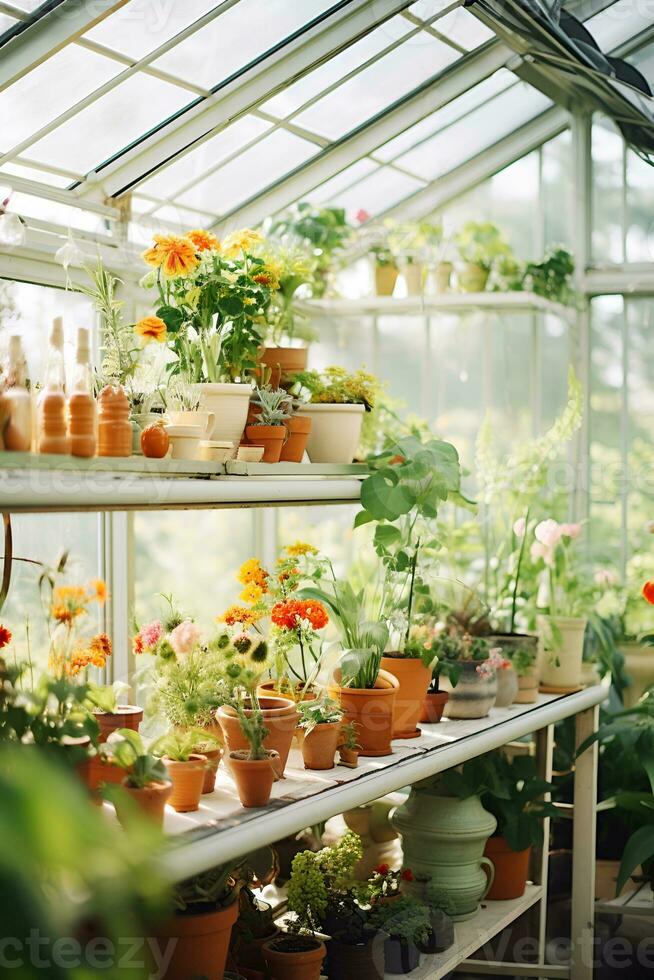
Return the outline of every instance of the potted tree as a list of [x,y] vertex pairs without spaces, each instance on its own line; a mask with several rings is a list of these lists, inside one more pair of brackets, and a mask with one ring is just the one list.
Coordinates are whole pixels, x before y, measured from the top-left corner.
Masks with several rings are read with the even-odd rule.
[[[132,729],[127,728],[113,732],[101,747],[101,755],[126,773],[121,786],[133,803],[159,827],[163,825],[165,806],[172,793],[172,786],[169,774],[162,760],[147,750],[140,735]],[[124,806],[123,796],[119,791],[111,795],[120,823],[128,823],[131,810]]]
[[471,221],[466,223],[456,237],[456,241],[463,264],[458,271],[458,286],[461,291],[471,293],[484,291],[487,287],[490,276],[500,261],[512,257],[512,252],[509,245],[504,239],[498,227],[490,222],[477,222]]
[[152,752],[163,760],[172,783],[172,792],[169,802],[177,812],[190,812],[198,809],[203,789],[207,760],[205,756],[195,751],[198,740],[204,733],[194,730],[188,730],[183,732],[171,732],[158,739],[152,747]]
[[314,701],[303,701],[298,703],[300,718],[299,726],[303,733],[302,744],[302,752],[305,768],[316,770],[326,770],[334,767],[334,761],[340,738],[343,712],[338,702],[326,696],[324,696]]
[[380,383],[374,376],[362,370],[350,372],[341,367],[331,366],[321,371],[313,370],[297,373],[292,380],[291,392],[302,401],[302,415],[310,417],[312,422],[307,444],[307,452],[312,463],[351,464],[359,446],[364,413],[372,411],[380,394]]
[[288,436],[288,430],[285,424],[290,416],[291,399],[287,392],[282,389],[275,390],[269,387],[256,388],[252,406],[252,421],[246,426],[245,433],[247,443],[264,446],[263,463],[279,463],[283,445]]

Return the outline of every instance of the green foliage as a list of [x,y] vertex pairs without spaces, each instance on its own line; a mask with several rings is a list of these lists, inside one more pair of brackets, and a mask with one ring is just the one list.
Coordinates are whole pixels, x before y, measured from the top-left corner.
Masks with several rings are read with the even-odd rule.
[[213,720],[215,711],[226,694],[225,669],[226,663],[221,651],[198,649],[182,658],[165,660],[159,665],[153,704],[163,712],[171,725],[182,728],[205,726]]
[[122,309],[124,304],[116,298],[116,290],[123,282],[108,271],[99,257],[95,269],[85,269],[91,280],[93,286],[79,285],[75,288],[92,300],[94,308],[100,317],[102,333],[102,360],[98,377],[98,388],[111,384],[123,384],[132,394],[132,382],[139,363],[140,350],[135,341],[135,336],[132,325],[124,322]]
[[270,237],[278,239],[285,245],[305,249],[315,263],[316,273],[311,282],[311,291],[314,298],[319,298],[325,293],[328,273],[345,249],[353,237],[353,228],[348,224],[344,208],[318,208],[307,202],[300,202],[292,210],[278,218],[272,220],[266,230]]
[[466,223],[456,236],[456,240],[461,258],[465,262],[477,265],[490,272],[501,259],[505,259],[513,255],[510,247],[503,237],[499,228],[491,222],[477,222],[471,221]]
[[577,301],[577,294],[572,284],[572,279],[575,269],[575,263],[572,254],[561,246],[551,246],[546,252],[542,262],[531,262],[527,264],[522,287],[551,301],[573,306]]
[[319,724],[340,722],[343,716],[343,712],[338,702],[326,695],[318,699],[311,701],[300,701],[297,705],[300,716],[299,726],[308,734]]
[[522,677],[526,676],[536,663],[537,657],[537,646],[522,646],[510,654],[511,663],[515,670],[518,677]]
[[264,740],[269,733],[265,726],[262,712],[256,709],[247,713],[244,709],[241,703],[237,703],[235,707],[238,714],[240,725],[243,733],[250,747],[249,754],[249,759],[256,760],[264,759],[268,757],[268,753],[263,744]]
[[304,851],[294,857],[288,889],[288,909],[295,914],[298,929],[313,932],[320,929],[327,913],[329,902],[333,900],[337,893],[345,893],[354,884],[354,868],[363,855],[360,837],[352,832],[347,832],[341,840],[331,847],[325,848],[317,852]]
[[351,373],[339,366],[330,366],[321,371],[311,370],[295,373],[290,391],[302,400],[320,404],[363,404],[367,412],[372,411],[381,393],[381,384],[375,376],[361,369]]
[[236,900],[236,882],[234,877],[235,869],[230,865],[215,867],[183,881],[176,886],[173,893],[174,907],[178,913],[200,913],[208,911],[213,911],[229,906]]
[[177,762],[188,762],[192,755],[197,754],[197,746],[200,741],[207,738],[207,732],[197,728],[190,728],[186,730],[170,732],[162,736],[151,745],[151,753],[155,756],[161,758],[168,758]]
[[375,904],[368,917],[367,928],[371,931],[382,931],[392,938],[406,945],[422,944],[428,942],[431,925],[428,908],[425,904],[412,897],[403,895],[391,904]]
[[283,425],[284,421],[289,418],[292,413],[292,400],[288,393],[282,389],[275,390],[268,387],[257,388],[253,400],[254,406],[259,409],[258,415],[251,424],[257,425],[276,426]]
[[163,761],[155,755],[147,750],[142,738],[139,733],[130,729],[120,729],[110,735],[108,741],[101,746],[100,751],[102,756],[108,761],[122,768],[126,773],[126,785],[136,789],[143,789],[153,783],[171,781]]

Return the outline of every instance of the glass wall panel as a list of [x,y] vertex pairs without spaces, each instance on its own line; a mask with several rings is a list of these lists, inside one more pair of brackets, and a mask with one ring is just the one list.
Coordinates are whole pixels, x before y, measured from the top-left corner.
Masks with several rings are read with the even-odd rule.
[[593,179],[592,184],[593,225],[592,240],[592,252],[594,261],[598,263],[619,262],[624,261],[623,238],[624,200],[624,147],[622,138],[611,122],[601,117],[595,117],[592,136]]

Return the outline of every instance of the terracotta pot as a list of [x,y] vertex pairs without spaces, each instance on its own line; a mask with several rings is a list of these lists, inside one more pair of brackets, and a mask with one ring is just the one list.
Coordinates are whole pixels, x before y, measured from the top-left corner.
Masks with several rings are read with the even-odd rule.
[[356,945],[343,943],[333,939],[327,945],[327,972],[330,980],[379,980],[381,971],[375,963],[375,948],[372,940],[367,944]]
[[172,948],[172,956],[165,974],[165,980],[188,980],[195,977],[202,977],[206,980],[223,980],[232,928],[238,916],[238,900],[226,908],[208,913],[177,915],[156,933],[160,953],[165,954],[168,948]]
[[[123,787],[125,791],[133,801],[153,823],[159,827],[163,825],[166,804],[172,793],[173,789],[171,782],[154,782],[143,788],[138,789],[128,786],[123,782]],[[119,820],[123,824],[126,816],[121,810],[121,804],[117,801],[116,811]]]
[[[264,740],[264,747],[279,753],[278,775],[283,777],[294,733],[299,720],[299,713],[295,705],[291,700],[283,698],[259,698],[259,704],[263,714],[264,724],[269,733]],[[224,735],[227,758],[231,752],[248,749],[249,745],[244,735],[235,709],[223,705],[216,713]],[[247,713],[252,709],[246,709]]]
[[419,737],[421,733],[417,726],[427,690],[431,680],[431,670],[423,664],[421,658],[409,658],[387,655],[382,658],[381,665],[384,670],[394,675],[399,683],[399,689],[395,697],[393,727],[393,738],[409,739]]
[[395,264],[388,264],[384,265],[375,265],[375,288],[377,296],[392,296],[398,279],[399,271]]
[[459,718],[474,719],[486,717],[494,705],[497,692],[496,670],[492,668],[487,676],[478,672],[479,662],[471,660],[459,661],[462,669],[456,686],[452,687],[448,678],[444,676],[440,677],[440,683],[450,696],[444,708],[444,716],[448,718]]
[[619,651],[624,656],[626,672],[630,680],[630,684],[625,690],[623,699],[625,708],[630,708],[635,706],[644,692],[654,683],[654,657],[652,657],[652,648],[635,641],[623,641],[619,647]]
[[359,753],[359,749],[350,749],[343,747],[338,748],[340,764],[350,768],[357,768],[358,764]]
[[465,263],[458,269],[458,287],[462,292],[471,293],[483,292],[486,288],[490,273],[483,267],[473,263]]
[[218,766],[222,757],[222,748],[219,747],[214,749],[203,750],[202,754],[207,758],[207,765],[204,774],[204,778],[202,790],[202,795],[210,794],[214,791]]
[[260,363],[271,369],[269,385],[274,388],[279,388],[282,381],[289,380],[295,373],[306,370],[308,359],[308,347],[266,347],[260,358]]
[[252,444],[264,447],[264,454],[262,460],[265,463],[279,463],[282,448],[287,436],[287,428],[283,425],[277,425],[273,426],[265,425],[247,425],[245,429],[246,441]]
[[296,703],[300,701],[315,700],[318,695],[315,688],[311,687],[304,691],[304,683],[300,683],[291,690],[281,689],[276,686],[278,682],[274,680],[269,680],[257,686],[257,694],[260,699],[271,697],[292,701]]
[[[304,937],[287,937],[291,939],[295,939],[297,944],[309,946],[308,949],[289,952],[273,948],[281,941],[277,939],[271,940],[264,944],[262,952],[269,971],[270,980],[318,980],[321,974],[321,966],[326,954],[326,947],[322,942]],[[304,943],[300,942],[305,939]]]
[[312,770],[325,770],[333,768],[341,727],[340,722],[318,724],[309,732],[304,734],[302,745],[302,752],[305,768]]
[[249,759],[249,749],[235,751],[229,754],[230,771],[235,781],[240,801],[244,808],[264,807],[269,801],[273,783],[275,779],[275,760],[279,760],[278,753],[269,751],[268,758],[255,760]]
[[101,743],[106,742],[109,736],[113,732],[122,728],[127,728],[138,732],[144,713],[143,709],[137,706],[123,705],[119,705],[117,712],[111,712],[94,711],[93,714],[100,728],[99,740]]
[[392,754],[391,741],[393,734],[393,719],[394,703],[399,684],[395,676],[381,669],[374,689],[363,689],[330,687],[330,694],[339,701],[345,714],[345,719],[354,723],[357,735],[357,742],[360,746],[359,754],[366,757]]
[[163,759],[172,782],[172,792],[169,802],[177,812],[191,812],[199,809],[199,804],[203,789],[207,760],[204,754],[191,754],[187,761],[177,761],[164,756]]
[[538,625],[542,635],[545,648],[540,663],[540,688],[547,693],[569,693],[578,690],[580,686],[584,638],[587,622],[586,617],[560,617],[538,616]]
[[345,465],[351,464],[359,446],[365,409],[362,404],[338,404],[318,403],[304,405],[302,409],[303,414],[311,417],[312,424],[307,443],[307,450],[311,463],[321,463]]
[[495,706],[499,708],[506,708],[513,704],[517,696],[519,688],[517,674],[512,666],[507,666],[496,669],[497,681],[497,690]]
[[485,846],[484,853],[492,862],[495,868],[494,878],[486,898],[490,900],[508,900],[520,898],[524,894],[529,871],[531,847],[519,852],[511,850],[505,839],[499,836],[495,836],[488,839]]
[[285,421],[284,425],[288,431],[288,437],[281,450],[280,460],[286,462],[301,463],[305,452],[312,425],[312,419],[306,415],[294,415]]
[[437,691],[439,692],[428,692],[425,697],[422,706],[420,718],[420,722],[425,723],[439,723],[442,719],[444,708],[450,695],[446,692]]
[[103,784],[118,785],[122,783],[125,777],[125,770],[112,763],[104,762],[98,754],[90,758],[83,764],[84,768],[84,778],[86,783],[92,794],[97,794]]

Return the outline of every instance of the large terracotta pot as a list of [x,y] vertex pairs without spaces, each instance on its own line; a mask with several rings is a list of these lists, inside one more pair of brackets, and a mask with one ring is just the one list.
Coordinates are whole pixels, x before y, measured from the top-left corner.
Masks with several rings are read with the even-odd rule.
[[198,914],[177,915],[162,928],[158,929],[157,939],[161,953],[165,955],[168,948],[172,949],[172,955],[163,980],[190,980],[195,977],[201,977],[207,980],[223,980],[232,928],[238,917],[238,900],[227,907],[213,912]]
[[214,423],[211,431],[205,438],[212,440],[232,442],[236,444],[240,443],[245,427],[252,388],[250,384],[222,383],[204,383],[190,385],[200,399],[200,407],[202,411],[214,413]]
[[[264,724],[269,733],[264,740],[264,747],[275,751],[280,755],[278,776],[283,776],[294,733],[299,720],[299,713],[295,705],[291,700],[283,698],[264,697],[259,699],[259,704],[263,714]],[[222,729],[226,747],[226,760],[230,752],[250,748],[242,730],[236,711],[228,706],[222,706],[218,709],[217,716]],[[250,712],[251,708],[246,708],[246,713]]]
[[[166,804],[172,793],[173,789],[171,782],[154,782],[143,788],[139,789],[123,785],[125,792],[131,799],[154,824],[160,828],[163,824]],[[116,813],[122,824],[128,817],[124,812],[119,801],[116,801]]]
[[172,791],[169,802],[177,812],[191,812],[199,809],[199,804],[203,789],[205,772],[207,765],[207,760],[204,755],[197,753],[190,756],[187,761],[177,761],[164,756],[163,759],[172,782]]
[[[435,784],[413,786],[408,799],[391,815],[391,822],[402,836],[403,843],[404,865],[411,868],[415,876],[428,876],[437,883],[447,901],[448,912],[454,920],[463,920],[473,916],[492,883],[494,872],[492,864],[484,855],[484,848],[487,840],[496,828],[496,819],[484,809],[478,796],[462,800],[444,795]],[[402,885],[417,895],[419,883],[415,882]]]
[[646,689],[654,684],[654,651],[651,647],[635,642],[623,642],[618,649],[623,654],[625,661],[625,670],[631,682],[624,692],[624,708],[630,708],[635,706]]
[[490,710],[494,706],[497,693],[497,684],[496,671],[492,668],[489,674],[480,673],[477,669],[480,665],[479,661],[468,660],[459,662],[462,669],[457,683],[454,688],[446,676],[440,676],[440,683],[443,689],[448,692],[449,697],[444,709],[444,716],[453,719],[474,719],[486,717]]
[[422,706],[419,722],[424,723],[432,724],[440,722],[442,718],[444,709],[449,697],[447,692],[437,691],[439,692],[428,692],[425,696]]
[[268,803],[275,778],[275,762],[279,758],[277,753],[269,752],[268,758],[252,760],[248,758],[249,751],[245,749],[230,753],[229,758],[230,770],[235,781],[240,801],[244,808],[262,807]]
[[284,462],[301,463],[305,452],[312,425],[312,418],[306,415],[294,415],[287,419],[284,424],[288,432],[288,437],[281,450],[280,460]]
[[513,704],[517,696],[519,688],[518,683],[518,678],[516,672],[512,666],[506,666],[500,667],[496,670],[497,686],[497,690],[495,706],[499,708],[506,708]]
[[308,349],[304,347],[266,347],[260,358],[260,363],[271,369],[271,374],[269,383],[272,388],[279,388],[282,381],[289,380],[295,373],[306,370],[308,358]]
[[340,722],[317,724],[310,732],[304,734],[302,742],[302,752],[305,768],[312,770],[326,770],[334,768],[334,761],[340,735],[341,727]]
[[[324,944],[316,939],[312,941],[313,947],[303,951],[291,952],[280,951],[274,948],[280,939],[273,939],[264,944],[262,951],[264,959],[268,968],[270,980],[318,980],[321,974],[321,967],[326,954],[326,948]],[[306,945],[312,942],[308,939]],[[298,940],[304,937],[297,937]]]
[[116,712],[110,712],[94,711],[93,715],[98,724],[100,729],[99,740],[101,743],[106,742],[108,738],[113,732],[122,728],[126,728],[137,731],[143,718],[144,710],[140,707],[128,705],[119,705]]
[[399,689],[395,698],[393,725],[393,738],[408,739],[419,737],[421,733],[417,726],[423,706],[427,690],[431,681],[432,671],[425,666],[420,658],[409,658],[387,655],[382,658],[381,665],[384,670],[394,675],[398,679]]
[[513,662],[515,656],[520,653],[527,654],[532,660],[533,666],[518,674],[518,692],[515,698],[515,703],[535,703],[538,699],[538,657],[539,639],[538,635],[515,633],[496,633],[486,637],[491,647],[499,647],[503,656]]
[[504,838],[500,836],[493,836],[488,839],[484,851],[485,856],[491,860],[495,869],[494,878],[486,897],[490,900],[508,900],[520,898],[524,894],[529,871],[531,848],[517,852],[512,850]]
[[340,701],[346,720],[355,723],[360,756],[384,756],[392,753],[391,742],[393,734],[393,721],[394,703],[399,684],[395,676],[381,669],[374,689],[365,689],[330,687],[330,694]]
[[568,693],[580,689],[584,638],[587,622],[586,617],[560,617],[538,616],[538,625],[543,637],[544,649],[540,664],[540,689],[547,693]]
[[398,267],[394,264],[387,264],[385,265],[375,265],[374,276],[375,274],[375,288],[377,296],[392,296],[395,288],[399,273]]
[[282,448],[287,436],[288,431],[285,425],[246,425],[245,432],[247,443],[254,445],[262,445],[264,449],[264,454],[261,462],[268,463],[279,463]]
[[351,464],[357,451],[359,445],[365,407],[360,404],[307,404],[302,406],[302,414],[310,417],[312,422],[307,444],[307,450],[311,463]]

